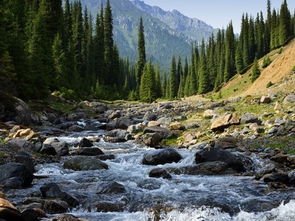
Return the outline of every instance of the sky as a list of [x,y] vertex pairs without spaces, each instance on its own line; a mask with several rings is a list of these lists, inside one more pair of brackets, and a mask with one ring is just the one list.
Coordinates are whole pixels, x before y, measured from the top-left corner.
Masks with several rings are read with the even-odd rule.
[[[230,21],[233,20],[234,29],[237,34],[240,30],[241,17],[244,11],[256,16],[257,12],[262,11],[260,10],[266,11],[266,0],[142,0],[146,3],[150,5],[155,5],[160,7],[166,10],[171,10],[176,9],[185,15],[193,18],[197,18],[202,20],[215,28],[225,28]],[[295,0],[288,0],[289,9],[290,9],[293,15],[294,12],[295,4]],[[272,6],[279,9],[281,4],[283,0],[272,0]]]

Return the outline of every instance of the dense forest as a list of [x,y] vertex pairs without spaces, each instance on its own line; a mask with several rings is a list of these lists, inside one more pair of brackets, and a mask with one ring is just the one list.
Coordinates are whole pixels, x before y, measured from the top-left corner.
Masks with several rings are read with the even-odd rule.
[[[254,81],[260,74],[257,60],[265,55],[270,51],[287,43],[295,34],[295,14],[291,15],[286,0],[284,0],[279,11],[271,8],[271,2],[267,1],[267,14],[265,19],[261,11],[255,18],[247,14],[243,15],[240,36],[236,36],[231,22],[225,30],[219,30],[217,35],[211,37],[208,42],[204,41],[200,44],[193,44],[191,59],[172,57],[170,74],[161,73],[161,68],[148,60],[145,49],[144,21],[140,18],[138,28],[138,61],[134,64],[130,63],[128,58],[121,58],[113,38],[113,21],[110,0],[94,18],[86,9],[83,9],[80,2],[69,3],[69,1],[55,0],[50,1],[42,0],[2,0],[0,4],[0,90],[11,93],[24,99],[41,99],[46,97],[51,93],[70,99],[88,98],[109,99],[139,99],[143,101],[151,102],[158,98],[166,98],[173,99],[196,94],[203,94],[218,88],[237,73],[243,73],[254,63],[252,80]],[[270,63],[266,59],[265,63]]]

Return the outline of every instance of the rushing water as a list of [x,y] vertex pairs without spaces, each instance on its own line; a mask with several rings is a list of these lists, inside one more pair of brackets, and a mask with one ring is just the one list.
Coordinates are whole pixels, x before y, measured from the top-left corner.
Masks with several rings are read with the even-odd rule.
[[[164,221],[246,221],[250,220],[257,221],[290,221],[295,220],[295,198],[295,190],[270,192],[266,184],[255,180],[251,177],[243,177],[227,175],[221,176],[172,175],[172,180],[150,178],[148,175],[149,171],[158,166],[149,166],[141,164],[142,158],[149,148],[129,142],[117,144],[113,144],[102,141],[95,144],[107,154],[116,154],[116,159],[105,161],[109,165],[109,170],[89,171],[75,171],[63,169],[62,162],[69,157],[64,157],[61,163],[41,164],[36,167],[36,175],[47,177],[43,179],[35,179],[32,188],[8,192],[9,198],[20,205],[26,198],[35,196],[41,186],[48,183],[56,183],[80,200],[81,206],[68,212],[80,217],[93,221],[145,221],[154,220],[154,208],[160,208],[159,219]],[[127,193],[107,195],[96,193],[102,184],[114,181],[125,186]],[[96,204],[103,201],[125,204],[125,212],[106,213],[96,212]],[[183,158],[179,163],[166,164],[160,167],[172,167],[177,168],[194,164],[194,150],[178,150]],[[90,138],[98,136],[104,133],[100,131],[99,133],[85,132],[58,138],[63,141],[74,144],[84,137]],[[257,170],[267,166],[267,163],[252,155]]]

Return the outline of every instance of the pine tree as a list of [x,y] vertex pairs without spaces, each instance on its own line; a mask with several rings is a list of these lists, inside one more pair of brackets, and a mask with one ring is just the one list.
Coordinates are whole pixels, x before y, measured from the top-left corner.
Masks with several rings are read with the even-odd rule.
[[62,40],[60,36],[60,34],[57,34],[54,41],[52,48],[52,53],[54,65],[54,67],[56,75],[56,81],[58,85],[56,86],[61,87],[66,84],[65,83],[67,80],[65,75],[66,63],[65,53],[63,47]]
[[292,34],[291,33],[291,16],[290,12],[288,8],[287,1],[285,0],[284,1],[282,5],[280,10],[279,23],[279,43],[280,45],[284,45],[290,38]]
[[261,72],[260,71],[258,62],[256,58],[255,57],[254,63],[252,68],[251,77],[252,82],[253,82],[259,77]]
[[226,35],[225,50],[225,66],[224,77],[224,81],[226,82],[232,77],[235,72],[235,40],[233,28],[232,23],[230,23],[226,31]]
[[114,74],[112,70],[113,58],[114,47],[113,36],[113,26],[112,22],[113,20],[112,15],[112,11],[110,3],[110,0],[107,0],[107,4],[105,9],[104,20],[104,47],[105,69],[104,82],[108,85],[109,85],[113,84],[116,78],[115,73]]
[[176,77],[177,73],[176,60],[174,56],[173,56],[171,64],[170,77],[170,91],[169,96],[170,94],[169,98],[171,99],[175,99],[177,96],[178,89],[177,86],[177,75]]
[[207,64],[205,50],[205,43],[203,40],[201,48],[200,65],[199,78],[199,82],[198,93],[202,94],[208,92],[209,92],[210,88],[210,79],[207,70]]
[[236,55],[235,59],[235,63],[237,72],[240,74],[241,74],[244,68],[243,65],[243,60],[241,46],[241,42],[239,42],[237,47],[236,50],[235,57]]
[[137,69],[137,81],[138,89],[140,86],[140,81],[141,77],[146,61],[145,43],[144,30],[143,20],[141,17],[140,19],[138,31],[138,52]]
[[142,77],[141,76],[140,93],[140,97],[141,101],[148,102],[152,102],[156,99],[155,88],[155,73],[153,65],[150,62],[145,65],[145,66]]

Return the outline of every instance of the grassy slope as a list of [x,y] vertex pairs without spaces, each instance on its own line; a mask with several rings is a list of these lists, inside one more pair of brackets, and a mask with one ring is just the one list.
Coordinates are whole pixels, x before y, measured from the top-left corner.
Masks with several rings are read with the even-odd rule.
[[[264,69],[261,69],[261,75],[253,84],[251,81],[251,69],[242,75],[238,74],[234,77],[226,84],[221,88],[220,92],[215,93],[211,93],[207,95],[208,98],[219,99],[226,99],[235,97],[239,96],[256,95],[266,95],[273,92],[277,92],[282,91],[287,92],[294,91],[295,87],[294,76],[291,76],[292,70],[295,65],[295,38],[286,46],[281,49],[274,50],[264,57],[259,60],[260,66],[262,66],[262,62],[265,57],[269,56],[272,62],[269,66]],[[267,88],[266,85],[270,82],[275,84],[273,87]]]

